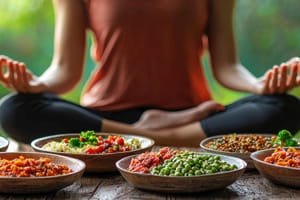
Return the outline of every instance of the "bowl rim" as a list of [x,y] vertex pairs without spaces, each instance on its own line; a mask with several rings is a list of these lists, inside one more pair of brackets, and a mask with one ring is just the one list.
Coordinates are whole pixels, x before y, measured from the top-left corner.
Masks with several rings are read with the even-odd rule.
[[[300,172],[300,168],[291,167],[285,166],[276,165],[271,163],[269,163],[265,161],[258,159],[258,155],[264,153],[268,153],[266,152],[271,153],[267,156],[269,156],[273,153],[276,148],[269,148],[271,149],[258,150],[260,151],[253,152],[250,154],[250,158],[255,162],[257,162],[264,165],[275,168],[284,169],[295,170]],[[295,148],[300,151],[300,147],[292,147]],[[281,148],[287,149],[290,147],[282,147]]]
[[72,172],[67,174],[53,176],[33,177],[16,177],[4,176],[0,176],[0,181],[7,180],[37,180],[58,179],[75,175],[82,172],[82,173],[85,171],[86,165],[84,162],[76,158],[69,157],[61,155],[53,154],[49,153],[37,152],[29,152],[25,151],[27,152],[0,152],[0,158],[3,158],[2,155],[16,155],[16,159],[17,157],[18,156],[25,155],[26,153],[26,157],[30,157],[28,156],[32,155],[44,157],[50,156],[51,157],[56,157],[63,160],[68,160],[72,162],[75,166],[75,164],[80,167],[75,171]]
[[34,139],[30,144],[33,149],[36,150],[43,152],[50,153],[61,154],[61,155],[87,156],[91,157],[100,156],[105,156],[120,155],[125,154],[138,152],[152,147],[155,145],[155,141],[152,139],[148,137],[143,136],[126,134],[120,133],[97,132],[96,132],[95,131],[96,135],[101,135],[101,136],[105,135],[107,136],[112,135],[116,135],[126,137],[135,137],[141,140],[141,139],[144,140],[149,141],[149,145],[134,150],[121,152],[105,153],[94,154],[80,153],[61,152],[57,152],[46,150],[41,147],[37,146],[37,143],[45,140],[58,138],[59,137],[66,137],[77,136],[81,133],[68,133],[56,134],[42,137]]
[[198,175],[192,176],[168,176],[156,175],[148,173],[147,174],[143,173],[136,172],[132,172],[127,169],[121,167],[119,163],[123,162],[128,159],[131,159],[141,154],[139,154],[127,156],[118,160],[115,164],[118,170],[121,172],[129,173],[135,175],[139,176],[152,177],[158,177],[172,179],[195,179],[205,177],[211,177],[224,174],[228,174],[244,170],[247,168],[247,164],[245,160],[242,159],[237,157],[219,154],[212,153],[206,152],[202,152],[190,151],[198,154],[213,155],[219,156],[221,157],[235,160],[237,162],[241,163],[241,166],[236,169],[228,171],[223,172],[219,172],[211,174]]
[[[224,151],[218,150],[213,149],[205,146],[206,143],[212,140],[226,136],[234,134],[235,133],[228,133],[230,134],[225,134],[219,135],[208,137],[200,141],[200,147],[204,150],[216,153],[225,153],[231,156],[238,155],[245,155],[250,156],[252,152],[243,153],[237,152]],[[276,136],[276,134],[268,133],[236,133],[236,135],[256,135],[265,136],[269,137]]]
[[6,137],[2,136],[0,136],[0,138],[1,142],[4,142],[2,143],[0,143],[0,148],[4,148],[9,146],[9,141]]

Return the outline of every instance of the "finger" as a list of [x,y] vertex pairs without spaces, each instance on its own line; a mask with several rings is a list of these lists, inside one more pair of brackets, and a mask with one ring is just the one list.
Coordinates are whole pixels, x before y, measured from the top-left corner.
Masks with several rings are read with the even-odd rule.
[[287,87],[288,89],[292,89],[295,85],[296,87],[297,77],[297,72],[298,68],[297,65],[299,64],[295,63],[291,66],[290,71],[290,72],[287,82]]
[[278,66],[274,66],[272,70],[272,77],[270,81],[269,88],[270,93],[272,94],[277,90],[278,84]]
[[283,64],[280,67],[278,75],[278,78],[280,78],[278,82],[279,83],[278,88],[278,93],[284,93],[287,89],[287,65]]
[[11,78],[12,76],[12,83],[15,89],[17,90],[19,85],[18,80],[18,74],[17,72],[18,64],[17,62],[13,62],[12,65],[12,70],[13,68],[12,73],[13,71]]
[[15,86],[14,79],[14,75],[15,71],[14,68],[14,63],[12,61],[8,61],[7,64],[7,69],[8,77],[7,75],[8,85],[9,87],[14,89],[15,88],[14,84]]
[[5,61],[9,60],[13,60],[12,59],[6,56],[2,55],[0,55],[0,60],[7,60]]
[[27,77],[26,67],[24,63],[20,63],[20,68],[19,66],[21,77],[20,75],[20,80],[22,84],[23,91],[26,92],[28,91],[29,85],[29,81]]
[[6,60],[4,58],[0,57],[0,79],[2,82],[6,82],[5,75],[4,77],[5,70]]
[[15,86],[16,90],[20,92],[24,92],[24,81],[21,68],[22,67],[20,63],[16,63],[15,66]]
[[272,70],[268,70],[265,75],[264,85],[263,86],[261,94],[270,94],[270,84],[273,74]]

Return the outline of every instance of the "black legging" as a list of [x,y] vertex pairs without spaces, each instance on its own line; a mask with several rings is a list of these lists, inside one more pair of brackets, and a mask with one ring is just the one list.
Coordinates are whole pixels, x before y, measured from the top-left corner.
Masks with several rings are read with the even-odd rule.
[[[70,133],[79,132],[83,130],[90,130],[101,131],[102,118],[109,119],[126,123],[132,123],[138,120],[142,113],[151,107],[134,108],[121,111],[105,112],[98,111],[86,108],[60,98],[54,94],[46,93],[41,94],[11,94],[1,99],[0,110],[0,125],[2,130],[11,137],[19,141],[26,143],[30,143],[33,139],[44,136],[60,133]],[[225,111],[212,115],[200,122],[207,136],[230,133],[234,132],[245,133],[253,132],[260,133],[276,133],[281,129],[287,129],[294,133],[300,129],[300,102],[298,98],[289,95],[267,96],[252,95],[227,106]]]

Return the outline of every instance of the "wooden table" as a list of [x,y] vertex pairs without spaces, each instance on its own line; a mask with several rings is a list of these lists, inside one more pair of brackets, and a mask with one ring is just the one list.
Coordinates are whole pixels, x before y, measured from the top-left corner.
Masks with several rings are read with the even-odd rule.
[[[236,182],[224,189],[220,190],[201,193],[183,194],[171,194],[148,191],[137,189],[128,184],[119,173],[93,174],[86,174],[78,181],[72,185],[56,192],[44,194],[18,195],[8,194],[0,194],[0,199],[33,199],[37,200],[42,199],[70,199],[74,200],[79,199],[90,199],[94,200],[98,199],[109,200],[115,199],[130,200],[146,199],[148,200],[153,199],[157,200],[164,199],[174,200],[187,199],[243,199],[247,200],[260,199],[300,199],[300,189],[294,189],[274,184],[265,179],[256,171],[246,171]],[[32,151],[32,149],[25,145],[20,145],[17,151]],[[199,148],[187,148],[190,150],[195,151],[199,151]],[[156,146],[153,150],[160,148]]]

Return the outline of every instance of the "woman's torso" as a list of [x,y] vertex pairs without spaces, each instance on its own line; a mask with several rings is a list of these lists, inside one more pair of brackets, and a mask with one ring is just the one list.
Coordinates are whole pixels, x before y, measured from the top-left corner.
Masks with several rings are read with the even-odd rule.
[[199,0],[98,0],[87,1],[87,10],[89,18],[89,25],[95,36],[95,45],[93,49],[93,58],[101,62],[95,70],[87,84],[81,99],[81,103],[86,106],[102,110],[118,110],[132,107],[147,106],[169,109],[177,109],[191,107],[211,98],[204,75],[200,59],[203,48],[202,40],[207,20],[207,2]]

